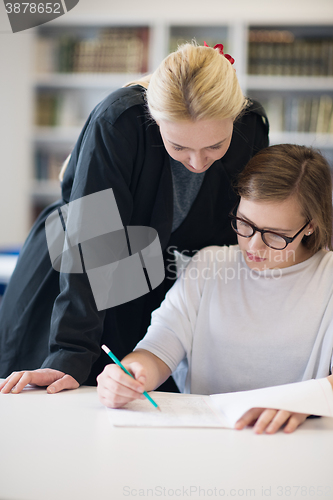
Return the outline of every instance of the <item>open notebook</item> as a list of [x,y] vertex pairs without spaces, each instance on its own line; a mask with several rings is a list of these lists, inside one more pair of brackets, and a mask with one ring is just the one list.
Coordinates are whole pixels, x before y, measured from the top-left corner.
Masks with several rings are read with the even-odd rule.
[[153,398],[161,408],[161,412],[157,411],[148,401],[140,400],[133,401],[120,409],[107,409],[110,422],[115,426],[128,427],[210,427],[233,428],[237,420],[248,410],[256,407],[281,409],[300,413],[333,417],[333,390],[328,380],[324,378],[254,390],[206,396],[156,392],[152,393]]

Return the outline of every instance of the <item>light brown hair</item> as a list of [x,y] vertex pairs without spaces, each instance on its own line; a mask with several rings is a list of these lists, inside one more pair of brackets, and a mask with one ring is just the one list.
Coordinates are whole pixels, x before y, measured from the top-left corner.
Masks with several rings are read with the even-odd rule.
[[296,195],[298,201],[305,219],[313,221],[315,228],[313,233],[309,236],[304,236],[302,242],[313,254],[323,247],[332,250],[332,182],[329,164],[319,151],[309,147],[289,144],[280,144],[263,149],[250,160],[238,178],[237,185],[237,191],[240,196],[255,201],[283,201],[290,197]]

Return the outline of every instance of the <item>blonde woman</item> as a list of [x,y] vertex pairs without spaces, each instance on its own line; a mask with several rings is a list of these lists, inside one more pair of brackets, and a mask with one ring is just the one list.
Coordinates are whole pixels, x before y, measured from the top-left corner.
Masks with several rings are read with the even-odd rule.
[[[127,376],[117,365],[108,365],[98,378],[98,391],[101,402],[107,406],[118,407],[142,396],[142,391],[156,389],[172,372],[176,376],[182,392],[204,394],[240,391],[327,377],[333,388],[333,295],[332,278],[333,274],[332,229],[332,190],[330,169],[326,161],[318,152],[302,146],[278,145],[262,150],[249,163],[240,175],[238,186],[240,200],[230,215],[231,225],[238,238],[238,245],[228,247],[210,246],[198,252],[167,295],[160,308],[153,312],[151,325],[146,335],[133,352],[124,358],[123,363],[133,374],[136,380]],[[252,408],[237,422],[236,428],[241,429],[253,422],[255,432],[275,433],[283,424],[285,432],[292,432],[306,419],[306,415],[268,409]]]
[[[83,383],[96,385],[96,377],[104,368],[106,360],[100,349],[101,343],[107,343],[120,357],[130,351],[144,335],[150,322],[151,312],[158,307],[175,279],[174,250],[191,255],[200,248],[213,244],[221,245],[234,243],[235,237],[228,221],[228,214],[235,201],[231,186],[232,180],[254,154],[268,144],[268,125],[263,109],[243,96],[231,58],[226,58],[220,45],[215,48],[186,44],[165,59],[150,78],[112,93],[93,110],[80,135],[63,175],[61,201],[45,210],[36,223],[23,248],[18,264],[3,300],[0,312],[0,377],[9,377],[2,391],[19,392],[29,382],[48,387],[49,393],[76,387]],[[45,240],[44,222],[49,213],[61,205],[108,188],[112,188],[124,226],[133,225],[151,226],[157,230],[164,255],[166,275],[164,282],[154,290],[135,300],[108,310],[98,311],[86,275],[59,274],[51,268]]]

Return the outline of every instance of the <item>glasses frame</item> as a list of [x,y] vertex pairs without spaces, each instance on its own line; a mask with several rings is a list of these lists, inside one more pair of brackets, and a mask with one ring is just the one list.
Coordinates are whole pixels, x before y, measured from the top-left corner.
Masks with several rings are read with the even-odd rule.
[[[242,218],[236,216],[233,212],[235,211],[236,207],[229,213],[228,217],[231,219],[231,226],[235,233],[244,238],[249,238],[253,237],[256,232],[260,232],[262,240],[266,246],[275,250],[284,250],[289,244],[293,242],[296,238],[305,228],[310,222],[310,220],[307,220],[306,224],[292,237],[285,236],[275,231],[259,229],[258,227],[246,220]],[[285,242],[285,246],[282,248],[277,248],[268,244],[267,243],[264,238],[265,233],[273,234],[282,238]],[[245,236],[239,233],[233,226],[232,221],[234,220],[238,220],[245,223],[252,228],[253,232],[251,235]]]

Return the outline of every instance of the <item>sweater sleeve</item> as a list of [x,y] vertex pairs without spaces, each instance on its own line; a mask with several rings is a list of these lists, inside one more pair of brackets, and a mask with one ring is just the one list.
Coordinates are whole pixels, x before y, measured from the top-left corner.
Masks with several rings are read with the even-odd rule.
[[150,351],[167,364],[173,373],[184,358],[189,358],[192,350],[193,339],[202,293],[202,281],[200,278],[200,270],[197,265],[199,252],[192,260],[166,295],[165,299],[159,308],[152,313],[152,320],[146,335],[137,345],[135,349],[144,349]]

